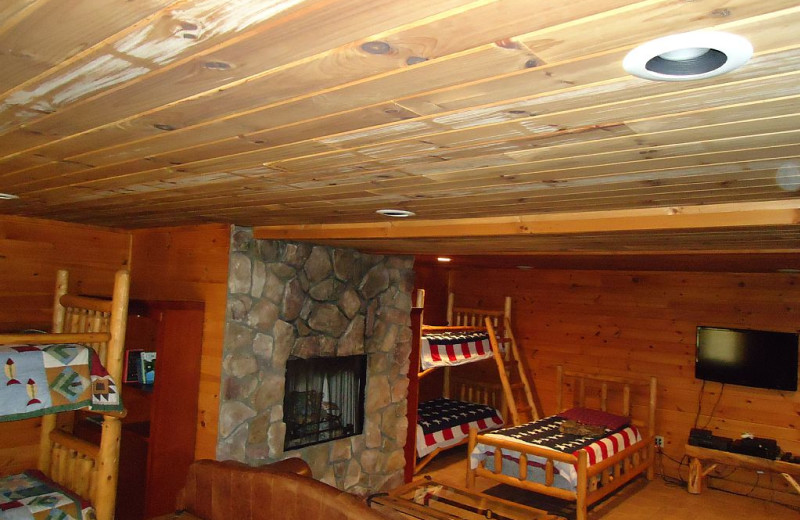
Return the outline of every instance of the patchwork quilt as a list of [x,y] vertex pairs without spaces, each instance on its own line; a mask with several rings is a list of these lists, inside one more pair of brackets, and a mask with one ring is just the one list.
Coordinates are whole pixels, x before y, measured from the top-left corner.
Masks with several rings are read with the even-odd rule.
[[100,362],[99,358],[94,350],[83,345],[71,344],[27,345],[21,344],[0,346],[0,363],[4,371],[0,375],[0,421],[10,421],[83,408],[101,411],[119,411],[123,409],[117,385]]
[[419,457],[423,457],[438,448],[443,448],[457,444],[468,436],[471,427],[483,432],[503,426],[503,420],[499,412],[491,406],[442,398],[438,398],[420,404],[418,409],[417,432],[417,453]]
[[0,478],[0,518],[11,520],[95,520],[95,513],[89,504],[51,481],[38,471],[28,471],[24,473]]
[[[596,464],[638,442],[642,439],[640,432],[634,425],[624,425],[616,430],[608,430],[601,436],[584,436],[561,432],[561,424],[569,419],[559,416],[551,416],[540,420],[504,429],[488,434],[526,444],[547,448],[556,451],[575,455],[582,450],[587,452],[590,465]],[[556,479],[555,486],[565,489],[574,490],[577,483],[577,470],[572,464],[554,461]],[[494,447],[478,443],[470,456],[471,468],[476,468],[481,461],[485,462],[487,469],[494,470]],[[528,480],[535,482],[543,482],[546,459],[536,456],[528,455]],[[519,477],[519,452],[504,449],[502,473]]]
[[493,355],[487,332],[447,332],[423,335],[420,356],[422,369],[444,366],[452,366],[489,358]]

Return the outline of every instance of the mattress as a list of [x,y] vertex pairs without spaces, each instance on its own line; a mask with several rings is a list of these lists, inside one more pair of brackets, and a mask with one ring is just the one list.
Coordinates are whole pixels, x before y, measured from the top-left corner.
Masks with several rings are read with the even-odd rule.
[[28,471],[23,473],[0,478],[0,518],[7,520],[41,520],[62,519],[91,520],[95,519],[95,513],[89,504],[74,494],[48,479],[39,471]]
[[423,457],[439,448],[444,448],[456,445],[469,436],[469,429],[473,428],[483,432],[499,428],[503,425],[503,420],[499,411],[490,406],[460,401],[444,398],[438,398],[420,404],[418,411],[416,445],[418,457]]
[[[502,439],[576,455],[582,450],[587,452],[590,465],[596,464],[641,441],[641,434],[635,426],[627,425],[616,430],[606,432],[602,437],[591,437],[561,433],[561,424],[568,419],[558,416],[551,416],[540,420],[490,433],[487,437]],[[554,482],[552,486],[575,492],[577,484],[577,471],[574,465],[554,460]],[[470,466],[474,469],[483,461],[487,469],[494,471],[494,447],[479,442],[470,455]],[[528,455],[528,480],[532,482],[544,483],[546,458]],[[519,460],[520,452],[503,449],[503,474],[519,478]]]
[[488,335],[484,330],[475,332],[445,332],[433,334],[427,334],[422,337],[420,357],[422,370],[435,367],[459,365],[489,358],[493,355]]

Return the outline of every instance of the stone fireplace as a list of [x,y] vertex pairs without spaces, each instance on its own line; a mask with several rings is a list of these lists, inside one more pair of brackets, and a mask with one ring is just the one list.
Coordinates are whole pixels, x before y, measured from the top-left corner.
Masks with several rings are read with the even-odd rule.
[[[311,465],[314,477],[351,493],[368,494],[401,484],[404,461],[403,448],[407,429],[406,408],[408,360],[411,346],[410,313],[413,282],[413,257],[367,255],[354,250],[291,242],[254,239],[250,228],[236,227],[232,230],[225,340],[223,351],[217,458],[238,460],[255,466],[298,455]],[[366,354],[366,381],[364,385],[363,432],[348,437],[284,451],[287,423],[285,404],[287,360],[352,356]]]

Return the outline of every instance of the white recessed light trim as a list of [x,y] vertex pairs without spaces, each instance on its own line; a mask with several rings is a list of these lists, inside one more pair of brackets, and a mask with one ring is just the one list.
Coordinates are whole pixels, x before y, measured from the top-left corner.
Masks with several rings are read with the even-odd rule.
[[12,200],[20,198],[16,195],[4,193],[0,193],[0,200]]
[[643,44],[629,52],[623,61],[623,68],[630,74],[646,79],[660,81],[685,81],[705,79],[729,72],[745,64],[752,57],[753,47],[748,40],[738,35],[717,31],[695,31],[662,37]]
[[415,213],[410,211],[397,209],[380,209],[375,212],[388,217],[401,218],[415,216]]

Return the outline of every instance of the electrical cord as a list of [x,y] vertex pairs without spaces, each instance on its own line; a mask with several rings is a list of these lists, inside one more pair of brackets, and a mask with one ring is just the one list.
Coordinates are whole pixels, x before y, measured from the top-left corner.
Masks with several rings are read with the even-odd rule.
[[718,397],[711,411],[707,421],[703,428],[706,429],[710,423],[713,418],[715,412],[721,400],[725,387],[725,383],[722,383]]
[[694,422],[694,428],[697,428],[699,419],[701,413],[702,403],[704,392],[706,382],[707,381],[703,380],[698,398],[698,402],[697,411]]

